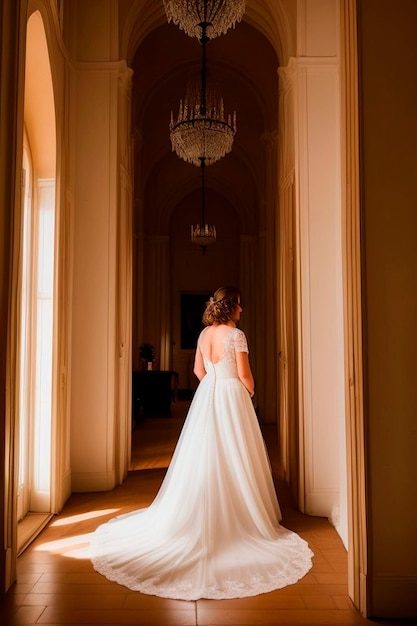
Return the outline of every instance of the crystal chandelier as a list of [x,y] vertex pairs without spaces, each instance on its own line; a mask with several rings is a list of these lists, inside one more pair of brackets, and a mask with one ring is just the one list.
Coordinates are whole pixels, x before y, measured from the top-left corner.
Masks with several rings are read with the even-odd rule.
[[245,10],[245,0],[163,0],[168,21],[178,25],[188,36],[200,38],[200,30],[201,24],[207,25],[207,36],[212,39],[225,33],[232,26],[241,20]]
[[231,151],[236,130],[236,112],[232,115],[225,117],[223,100],[217,91],[213,83],[207,82],[206,61],[206,46],[209,40],[207,33],[207,23],[203,22],[198,25],[201,35],[200,40],[202,48],[201,82],[195,81],[188,86],[188,91],[184,102],[181,101],[177,120],[175,122],[171,111],[170,132],[172,147],[180,158],[199,166],[201,157],[205,157],[205,164],[209,165],[217,161]]
[[189,83],[184,101],[180,101],[178,116],[175,121],[171,111],[170,133],[172,148],[180,158],[197,166],[201,166],[201,157],[205,156],[205,164],[210,165],[220,159],[231,151],[237,128],[236,123],[236,113],[225,115],[223,99],[218,92],[214,83],[209,83],[194,81]]
[[195,226],[191,225],[191,241],[202,248],[203,256],[205,253],[206,247],[216,242],[216,229],[214,225],[208,225],[205,220],[205,158],[201,156],[201,171],[202,183],[201,188],[202,192],[201,203],[201,222]]
[[168,20],[174,22],[189,35],[199,38],[202,48],[202,57],[201,80],[189,83],[185,100],[180,102],[179,113],[175,122],[171,111],[170,133],[172,148],[180,158],[201,168],[202,182],[202,208],[201,223],[191,227],[191,242],[200,246],[204,255],[207,246],[216,242],[216,227],[205,223],[205,194],[204,177],[205,167],[219,160],[231,151],[236,131],[236,112],[225,116],[223,100],[212,82],[207,82],[206,67],[206,45],[212,39],[224,33],[242,18],[245,8],[245,0],[163,0]]

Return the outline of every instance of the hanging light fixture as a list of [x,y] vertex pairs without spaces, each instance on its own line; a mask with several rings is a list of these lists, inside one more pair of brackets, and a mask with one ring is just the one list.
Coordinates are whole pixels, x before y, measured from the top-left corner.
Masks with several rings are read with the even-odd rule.
[[189,35],[199,38],[202,48],[201,80],[189,83],[185,100],[180,102],[178,117],[176,121],[171,111],[170,133],[172,148],[180,158],[201,168],[202,182],[202,208],[201,223],[191,227],[191,241],[200,246],[204,256],[206,247],[216,242],[216,227],[205,223],[205,188],[204,179],[205,167],[219,160],[231,151],[237,128],[236,123],[236,112],[225,116],[223,100],[213,82],[208,82],[206,72],[206,45],[212,39],[224,33],[242,18],[245,8],[245,0],[163,0],[168,20],[174,22]]
[[199,26],[202,48],[201,80],[189,83],[185,100],[180,102],[179,112],[176,122],[171,111],[170,132],[172,147],[179,157],[197,166],[201,164],[201,157],[205,157],[205,164],[209,165],[217,161],[231,151],[236,130],[236,112],[225,117],[223,100],[213,82],[207,82],[206,61],[206,46],[209,40],[207,33],[207,23],[203,22]]
[[210,40],[227,32],[228,29],[233,26],[242,19],[245,9],[245,0],[163,0],[168,21],[177,25],[188,35],[192,37],[200,38],[200,26],[203,22],[207,27],[207,34]]
[[204,83],[197,80],[189,81],[185,99],[180,101],[178,116],[175,121],[171,111],[170,133],[172,148],[180,158],[197,166],[201,166],[201,157],[204,156],[206,166],[216,162],[231,151],[237,128],[236,123],[236,113],[225,115],[224,108],[224,102],[214,82],[207,82],[204,78]]
[[191,241],[202,248],[203,256],[205,253],[206,247],[216,242],[216,229],[214,225],[207,225],[205,218],[205,157],[201,157],[201,172],[202,182],[201,189],[202,193],[201,200],[201,222],[195,226],[191,225]]

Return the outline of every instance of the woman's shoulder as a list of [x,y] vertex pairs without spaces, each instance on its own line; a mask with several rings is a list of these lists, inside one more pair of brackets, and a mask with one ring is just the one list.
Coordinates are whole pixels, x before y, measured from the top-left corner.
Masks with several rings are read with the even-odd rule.
[[238,328],[233,328],[233,338],[235,345],[236,352],[237,351],[244,352],[248,352],[248,345],[246,336],[244,332],[244,331]]

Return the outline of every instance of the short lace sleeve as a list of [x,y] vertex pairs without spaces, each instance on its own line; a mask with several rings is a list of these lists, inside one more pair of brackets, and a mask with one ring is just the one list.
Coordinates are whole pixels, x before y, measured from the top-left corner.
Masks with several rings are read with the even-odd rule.
[[236,352],[249,352],[246,336],[242,330],[236,329],[235,338],[235,348]]

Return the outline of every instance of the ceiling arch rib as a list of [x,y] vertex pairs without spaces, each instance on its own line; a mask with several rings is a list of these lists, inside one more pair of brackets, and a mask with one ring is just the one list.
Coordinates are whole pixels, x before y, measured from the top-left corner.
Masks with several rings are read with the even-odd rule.
[[[286,65],[290,57],[295,54],[295,31],[294,27],[295,21],[294,16],[290,14],[294,9],[294,0],[246,0],[246,10],[242,20],[247,22],[269,40],[282,64]],[[121,57],[126,59],[128,66],[132,64],[137,49],[143,41],[154,29],[167,22],[165,11],[162,2],[155,0],[136,0],[131,6],[121,30],[120,45]]]
[[167,21],[162,2],[151,0],[140,1],[136,0],[132,4],[121,30],[120,43],[120,49],[121,57],[126,59],[128,66],[131,66],[137,49],[143,41],[153,30]]
[[[295,54],[295,21],[284,6],[284,2],[279,0],[247,0],[247,6],[245,16],[246,21],[249,23],[266,37],[275,50],[281,65],[286,65],[290,57]],[[291,0],[292,4],[287,9],[294,9],[295,2]]]

